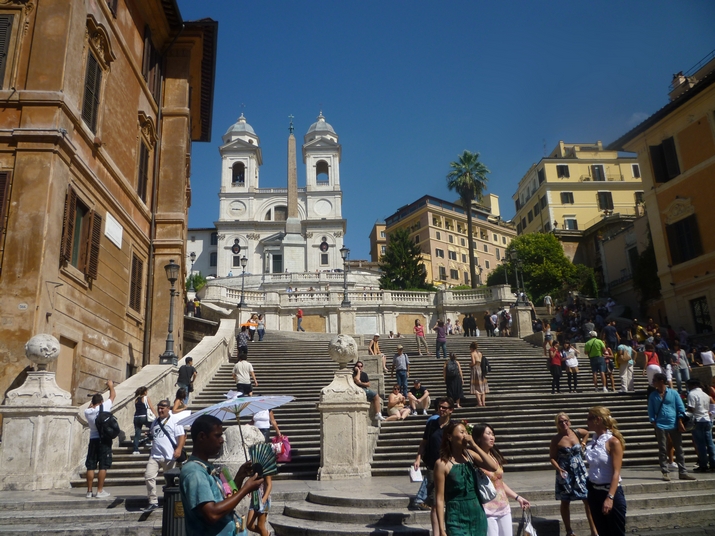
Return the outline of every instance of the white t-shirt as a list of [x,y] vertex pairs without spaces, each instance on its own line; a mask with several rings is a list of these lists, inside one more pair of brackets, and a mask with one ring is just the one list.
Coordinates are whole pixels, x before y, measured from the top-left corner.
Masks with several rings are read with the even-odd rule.
[[705,365],[711,365],[715,364],[715,360],[713,356],[713,352],[711,351],[707,351],[705,352],[701,352],[701,358],[704,366]]
[[[95,422],[97,416],[99,412],[100,407],[99,405],[94,408],[89,408],[85,410],[84,414],[89,426],[90,432],[90,439],[99,439],[100,437],[99,433],[96,427]],[[101,405],[104,412],[110,412],[112,407],[112,400],[105,400]]]
[[257,412],[253,416],[253,422],[256,427],[262,430],[270,429],[270,421],[269,410],[265,410]]
[[233,372],[236,376],[236,382],[242,384],[250,384],[251,380],[249,374],[253,372],[253,368],[250,362],[245,360],[237,362],[233,369]]
[[[153,439],[151,453],[151,457],[157,459],[169,460],[173,459],[175,447],[171,443],[164,433],[159,425],[159,418],[152,422],[150,429]],[[170,434],[175,444],[178,444],[178,437],[185,435],[184,427],[179,425],[176,416],[170,415],[162,424],[167,433]]]
[[696,422],[703,422],[710,421],[709,411],[710,399],[709,395],[705,393],[699,388],[696,388],[689,391],[687,399],[687,406],[693,408],[693,417]]

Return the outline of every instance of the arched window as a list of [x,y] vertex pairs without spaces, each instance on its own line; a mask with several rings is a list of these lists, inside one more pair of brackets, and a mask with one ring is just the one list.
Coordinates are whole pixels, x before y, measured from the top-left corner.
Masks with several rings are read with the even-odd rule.
[[272,219],[272,214],[270,209],[266,212],[264,220],[267,221],[273,220]]
[[274,220],[277,221],[286,221],[287,219],[287,207],[285,206],[276,206],[274,209]]
[[316,170],[316,179],[317,183],[327,184],[329,181],[329,167],[327,162],[323,160],[317,161]]
[[232,167],[232,180],[233,184],[241,185],[245,184],[245,165],[240,162],[235,162]]

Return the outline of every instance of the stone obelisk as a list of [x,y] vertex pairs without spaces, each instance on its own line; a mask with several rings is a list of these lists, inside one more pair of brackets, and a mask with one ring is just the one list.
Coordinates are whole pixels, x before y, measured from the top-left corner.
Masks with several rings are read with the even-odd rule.
[[306,268],[305,261],[306,244],[302,234],[302,228],[298,208],[297,164],[296,155],[296,141],[293,132],[293,116],[290,121],[288,144],[288,184],[287,199],[288,211],[283,242],[283,259],[285,269],[289,272],[304,272]]

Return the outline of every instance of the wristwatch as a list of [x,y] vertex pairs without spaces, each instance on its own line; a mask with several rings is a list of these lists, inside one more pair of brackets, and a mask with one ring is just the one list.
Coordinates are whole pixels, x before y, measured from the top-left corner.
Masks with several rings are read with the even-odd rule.
[[614,500],[614,495],[608,494],[607,497],[612,500]]

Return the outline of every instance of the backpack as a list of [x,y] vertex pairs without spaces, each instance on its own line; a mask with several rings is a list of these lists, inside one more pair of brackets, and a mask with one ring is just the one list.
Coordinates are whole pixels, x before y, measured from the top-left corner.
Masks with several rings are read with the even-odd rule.
[[95,425],[102,441],[109,442],[118,437],[120,432],[120,428],[117,419],[111,412],[103,411],[102,404],[100,407],[99,412],[95,420]]
[[446,367],[446,379],[452,379],[459,376],[459,369],[456,361],[448,360]]
[[481,372],[483,377],[486,377],[489,372],[491,372],[491,366],[489,361],[486,357],[482,355],[481,366]]

